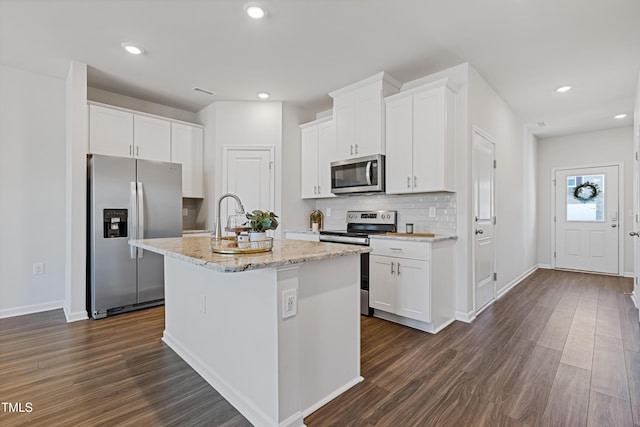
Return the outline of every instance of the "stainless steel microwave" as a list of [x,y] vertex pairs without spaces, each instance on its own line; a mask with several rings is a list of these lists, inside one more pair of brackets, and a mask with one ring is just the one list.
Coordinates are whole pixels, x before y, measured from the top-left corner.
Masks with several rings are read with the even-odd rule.
[[383,192],[385,188],[385,156],[380,154],[363,157],[331,162],[331,192],[338,195],[343,194],[365,193],[376,192]]

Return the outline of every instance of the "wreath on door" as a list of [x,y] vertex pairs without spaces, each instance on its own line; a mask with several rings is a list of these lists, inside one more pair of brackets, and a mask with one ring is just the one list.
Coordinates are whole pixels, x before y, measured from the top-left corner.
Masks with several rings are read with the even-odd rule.
[[575,188],[573,194],[575,199],[576,199],[582,203],[586,203],[592,201],[602,192],[598,184],[587,181],[580,185]]

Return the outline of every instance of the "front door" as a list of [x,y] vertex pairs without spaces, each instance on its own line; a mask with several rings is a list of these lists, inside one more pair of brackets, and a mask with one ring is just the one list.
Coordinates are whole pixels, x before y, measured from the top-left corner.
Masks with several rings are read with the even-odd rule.
[[495,284],[495,255],[494,232],[495,227],[494,216],[494,189],[495,145],[484,134],[476,130],[473,135],[473,153],[472,164],[474,217],[473,221],[474,263],[475,308],[476,314],[496,298]]
[[585,168],[556,170],[555,175],[556,200],[555,205],[555,240],[556,268],[612,274],[619,274],[619,217],[618,166],[602,166]]

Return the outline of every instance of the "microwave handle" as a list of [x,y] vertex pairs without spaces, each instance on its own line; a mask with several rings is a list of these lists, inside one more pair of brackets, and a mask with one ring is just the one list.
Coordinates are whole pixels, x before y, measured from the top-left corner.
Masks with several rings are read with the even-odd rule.
[[372,163],[370,160],[368,163],[367,161],[366,171],[366,175],[367,185],[371,186],[372,185],[371,178]]

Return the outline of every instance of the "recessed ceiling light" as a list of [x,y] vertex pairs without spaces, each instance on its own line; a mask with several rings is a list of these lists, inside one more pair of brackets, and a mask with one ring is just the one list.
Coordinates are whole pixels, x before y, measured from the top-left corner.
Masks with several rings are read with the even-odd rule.
[[122,43],[121,46],[129,53],[133,55],[139,55],[144,53],[146,51],[141,47],[139,47],[130,43]]
[[568,92],[568,91],[572,89],[572,87],[567,85],[568,86],[562,86],[556,89],[557,92],[562,93]]
[[263,7],[256,3],[252,2],[248,3],[246,3],[243,8],[246,14],[250,17],[254,19],[261,19],[265,16],[266,12],[266,11]]
[[617,119],[622,119],[628,116],[627,115],[626,113],[622,113],[622,114],[615,115],[614,118]]
[[271,95],[267,92],[258,92],[257,96],[261,99],[268,99],[270,96]]

